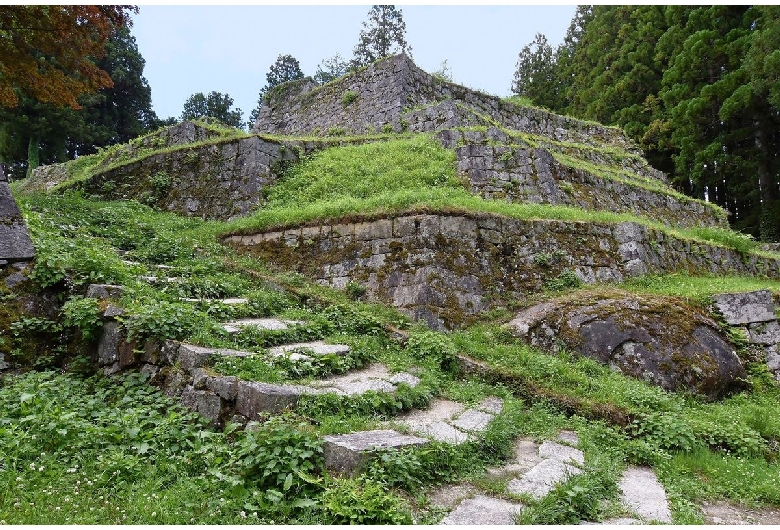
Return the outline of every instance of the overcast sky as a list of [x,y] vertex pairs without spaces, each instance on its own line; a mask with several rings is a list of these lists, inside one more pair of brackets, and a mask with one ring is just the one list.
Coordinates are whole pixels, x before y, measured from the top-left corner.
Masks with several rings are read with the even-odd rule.
[[[151,87],[154,110],[160,118],[180,116],[184,102],[192,93],[216,91],[229,94],[247,118],[256,105],[259,89],[266,84],[266,74],[279,55],[289,54],[298,59],[305,75],[313,75],[319,63],[337,53],[349,60],[371,5],[298,6],[241,5],[237,6],[175,6],[141,5],[132,28],[139,49],[146,62],[144,74]],[[561,43],[576,9],[575,5],[543,6],[520,5],[510,6],[445,6],[400,5],[407,28],[407,42],[412,48],[412,57],[416,64],[426,71],[438,70],[446,58],[455,82],[501,96],[508,95],[519,51],[532,40],[537,32],[544,33],[553,47]]]

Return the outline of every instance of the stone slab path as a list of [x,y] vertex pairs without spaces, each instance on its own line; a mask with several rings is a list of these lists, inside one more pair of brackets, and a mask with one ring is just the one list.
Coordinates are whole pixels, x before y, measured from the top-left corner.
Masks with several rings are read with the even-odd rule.
[[[501,467],[488,469],[487,475],[497,477],[516,476],[507,483],[506,492],[515,495],[525,494],[539,500],[551,492],[557,485],[582,472],[585,460],[582,451],[576,447],[578,440],[576,433],[563,430],[554,440],[537,444],[529,440],[518,440],[515,445],[515,458]],[[431,496],[432,504],[452,509],[440,524],[464,524],[475,525],[498,524],[513,524],[523,507],[520,503],[481,494],[472,486],[461,484],[437,489]],[[594,523],[582,521],[587,525],[629,525],[655,523],[672,523],[672,518],[665,492],[652,469],[631,467],[625,471],[620,480],[621,501],[627,510],[639,517],[621,517]]]
[[440,399],[432,401],[428,409],[413,411],[399,417],[395,422],[402,425],[419,434],[443,442],[453,444],[460,444],[474,439],[474,435],[485,431],[493,419],[502,411],[503,401],[498,398],[492,397],[484,400],[474,407],[468,408],[462,404],[447,400]]
[[274,318],[250,318],[231,321],[226,323],[221,327],[230,335],[236,334],[244,328],[249,327],[254,327],[261,330],[278,331],[288,330],[290,326],[303,324],[299,321],[289,320],[282,320]]
[[672,524],[672,518],[667,497],[663,487],[652,469],[641,467],[630,467],[623,474],[619,483],[619,488],[621,492],[621,500],[624,505],[645,521],[650,522],[654,521]]

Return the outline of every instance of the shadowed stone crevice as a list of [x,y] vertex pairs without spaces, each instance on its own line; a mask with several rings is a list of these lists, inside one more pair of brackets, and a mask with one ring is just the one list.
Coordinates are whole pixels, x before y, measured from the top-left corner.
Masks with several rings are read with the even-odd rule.
[[11,192],[5,175],[0,164],[0,266],[13,262],[22,261],[28,261],[35,257],[35,250],[26,224]]

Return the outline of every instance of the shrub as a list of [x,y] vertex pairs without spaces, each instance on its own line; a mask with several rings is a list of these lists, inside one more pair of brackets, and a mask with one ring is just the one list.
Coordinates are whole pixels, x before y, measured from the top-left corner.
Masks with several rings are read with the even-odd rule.
[[351,90],[346,90],[343,94],[341,102],[344,107],[348,106],[352,103],[358,98],[358,94]]

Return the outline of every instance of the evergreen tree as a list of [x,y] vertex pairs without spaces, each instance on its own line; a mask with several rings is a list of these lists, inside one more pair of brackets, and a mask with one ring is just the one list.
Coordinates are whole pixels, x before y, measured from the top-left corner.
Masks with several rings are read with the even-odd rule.
[[181,120],[190,120],[200,118],[213,118],[227,125],[239,128],[243,127],[242,112],[240,108],[232,110],[233,99],[227,94],[212,91],[206,96],[200,92],[192,95],[185,101],[181,116]]
[[533,42],[525,46],[519,54],[511,90],[515,94],[529,98],[537,105],[552,109],[556,107],[558,103],[559,88],[555,73],[554,53],[545,36],[537,33]]
[[359,68],[389,55],[400,52],[411,54],[411,48],[405,40],[406,27],[401,10],[392,5],[374,5],[369,12],[368,21],[363,22],[363,28],[360,33],[358,43],[355,47],[353,53],[352,68]]
[[299,61],[291,55],[279,55],[275,62],[270,66],[269,71],[266,75],[266,85],[262,87],[259,93],[257,106],[250,114],[248,126],[251,128],[256,121],[261,108],[264,104],[265,97],[269,90],[278,85],[286,82],[305,78],[300,66]]
[[338,52],[331,57],[322,61],[318,66],[314,76],[314,80],[321,84],[324,84],[345,75],[349,69],[349,63],[341,57],[341,56]]

